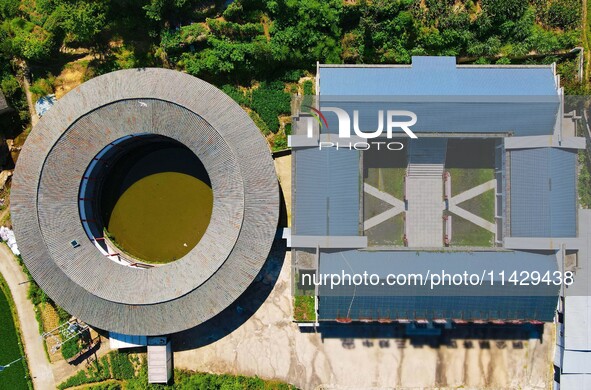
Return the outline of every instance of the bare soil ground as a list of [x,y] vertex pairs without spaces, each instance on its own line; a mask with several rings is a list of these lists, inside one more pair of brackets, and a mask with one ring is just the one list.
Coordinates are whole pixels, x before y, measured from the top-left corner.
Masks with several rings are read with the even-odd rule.
[[[313,329],[302,330],[292,321],[293,305],[291,278],[291,252],[286,252],[284,261],[278,260],[279,274],[270,293],[256,312],[227,335],[223,335],[226,320],[220,318],[221,327],[215,324],[211,330],[196,331],[194,340],[184,339],[184,342],[200,344],[205,339],[204,346],[190,348],[174,353],[175,367],[205,372],[255,375],[267,379],[277,379],[291,383],[303,389],[443,389],[547,389],[551,383],[552,358],[554,350],[554,324],[545,324],[541,339],[536,332],[505,329],[488,330],[481,328],[457,331],[450,337],[411,339],[401,337],[394,325],[362,325],[328,326],[316,333]],[[288,208],[291,208],[291,156],[275,159],[275,165]],[[240,304],[229,312],[250,310]],[[261,286],[272,277],[262,276]]]
[[67,64],[56,78],[55,85],[55,93],[57,100],[73,89],[84,82],[89,62],[95,57],[91,55],[89,55]]

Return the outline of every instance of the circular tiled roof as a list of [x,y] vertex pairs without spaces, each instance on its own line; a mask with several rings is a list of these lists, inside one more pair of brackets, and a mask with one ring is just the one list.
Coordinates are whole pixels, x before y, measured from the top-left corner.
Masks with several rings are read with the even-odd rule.
[[[139,69],[114,72],[94,79],[78,87],[61,99],[42,119],[29,136],[17,163],[11,194],[12,217],[16,235],[23,258],[32,275],[48,295],[68,311],[90,324],[102,329],[128,334],[157,335],[177,332],[200,324],[223,310],[242,294],[258,273],[266,259],[275,235],[279,207],[278,186],[270,153],[266,142],[248,115],[231,99],[212,85],[183,73],[160,69]],[[174,139],[191,149],[203,163],[211,180],[214,198],[211,220],[203,238],[186,256],[165,266],[143,269],[122,266],[103,256],[84,232],[78,207],[79,191],[84,172],[92,160],[106,145],[131,134],[156,134]],[[70,244],[74,239],[81,245],[75,248]]]

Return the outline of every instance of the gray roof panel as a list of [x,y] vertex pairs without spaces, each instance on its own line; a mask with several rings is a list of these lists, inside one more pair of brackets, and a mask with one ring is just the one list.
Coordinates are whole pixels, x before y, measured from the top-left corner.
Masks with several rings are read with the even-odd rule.
[[526,149],[510,150],[510,224],[511,230],[510,235],[516,237],[576,237],[576,151],[553,148],[539,148],[535,149]]
[[359,229],[360,191],[360,170],[359,165],[360,153],[354,150],[327,148],[321,150],[317,148],[294,149],[293,156],[295,163],[295,185],[294,234],[310,236],[360,236]]
[[320,65],[320,93],[324,95],[400,95],[427,96],[431,95],[460,96],[472,95],[477,96],[527,96],[557,95],[557,87],[552,66],[537,66],[533,67],[517,66],[456,66],[456,57],[444,57],[434,56],[428,57],[414,56],[412,60],[412,66],[374,66],[370,65],[354,66],[342,66]]
[[[557,270],[556,255],[527,252],[494,251],[488,252],[437,252],[349,250],[349,251],[320,252],[320,274],[377,274],[382,283],[372,287],[339,285],[332,288],[325,283],[319,287],[319,315],[321,320],[335,320],[339,318],[364,319],[437,319],[528,320],[551,321],[557,305],[558,285],[516,286],[507,283],[501,287],[499,273],[504,270],[507,280],[513,271],[536,271],[543,275],[547,270],[551,274]],[[443,270],[449,274],[475,273],[489,279],[488,272],[493,271],[495,283],[492,288],[489,284],[430,288],[429,284],[414,286],[392,286],[383,282],[388,274],[421,274],[426,278],[427,274],[440,274]]]

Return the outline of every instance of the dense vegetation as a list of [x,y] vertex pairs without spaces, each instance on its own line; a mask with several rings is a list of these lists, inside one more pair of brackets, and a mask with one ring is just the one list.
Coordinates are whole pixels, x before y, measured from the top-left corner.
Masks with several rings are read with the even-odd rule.
[[170,387],[159,385],[148,385],[147,380],[147,364],[137,356],[119,352],[112,352],[93,363],[87,370],[82,370],[59,385],[58,389],[62,390],[86,384],[92,384],[86,389],[101,390],[116,390],[125,389],[130,390],[161,389],[170,388],[182,390],[197,389],[209,390],[224,389],[230,390],[234,389],[273,390],[291,390],[295,387],[276,381],[266,381],[256,377],[252,377],[198,373],[176,370],[174,374],[174,385]]
[[[25,355],[17,326],[18,322],[16,312],[8,286],[0,274],[0,336],[2,340],[0,344],[0,365],[6,365]],[[28,374],[27,364],[25,360],[21,360],[7,367],[1,374],[0,387],[13,390],[22,390],[32,389],[32,383]]]
[[[200,77],[245,82],[285,73],[292,69],[312,69],[316,61],[326,62],[409,63],[411,55],[506,56],[522,56],[532,52],[545,53],[572,48],[580,41],[576,30],[580,24],[580,0],[535,0],[528,2],[517,0],[445,1],[437,0],[388,0],[343,2],[339,0],[240,0],[233,2],[225,9],[218,3],[200,0],[143,0],[138,1],[54,0],[33,1],[3,0],[0,4],[2,51],[4,55],[37,62],[49,61],[61,47],[89,47],[102,54],[114,54],[119,61],[112,66],[126,67],[164,62],[179,66]],[[118,38],[123,39],[123,49],[117,54],[107,46]],[[154,47],[138,47],[143,43]]]
[[[55,77],[68,63],[88,54],[84,78],[123,68],[155,66],[179,69],[209,81],[222,88],[241,104],[276,148],[283,147],[289,121],[289,93],[313,91],[311,81],[304,85],[302,77],[314,71],[316,61],[330,63],[409,63],[412,55],[455,55],[466,61],[481,63],[549,62],[536,56],[551,54],[562,55],[580,44],[581,0],[442,0],[359,0],[355,1],[329,0],[237,0],[226,6],[221,0],[100,0],[0,0],[0,53],[2,89],[15,106],[23,106],[22,93],[14,76],[15,70],[26,61],[33,71],[35,81],[31,91],[39,95],[51,92]],[[27,111],[21,110],[21,117],[12,120],[26,122]],[[12,59],[12,70],[7,64]]]
[[299,295],[294,296],[294,319],[297,321],[308,322],[312,322],[316,321],[315,302],[315,296]]

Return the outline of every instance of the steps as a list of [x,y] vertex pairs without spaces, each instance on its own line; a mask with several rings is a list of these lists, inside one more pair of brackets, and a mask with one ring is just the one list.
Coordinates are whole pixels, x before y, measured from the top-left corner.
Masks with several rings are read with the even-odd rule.
[[444,169],[444,164],[409,164],[407,168],[407,176],[411,177],[424,176],[432,177],[437,176],[442,176]]
[[447,145],[447,139],[431,138],[423,138],[409,141],[407,176],[405,186],[405,196],[407,200],[405,231],[407,246],[419,248],[434,248],[443,246],[443,225],[442,221],[443,211],[443,177]]
[[413,140],[408,144],[410,145],[407,172],[407,177],[434,177],[443,175],[444,169],[447,146],[447,139],[435,138],[425,138],[421,139]]

